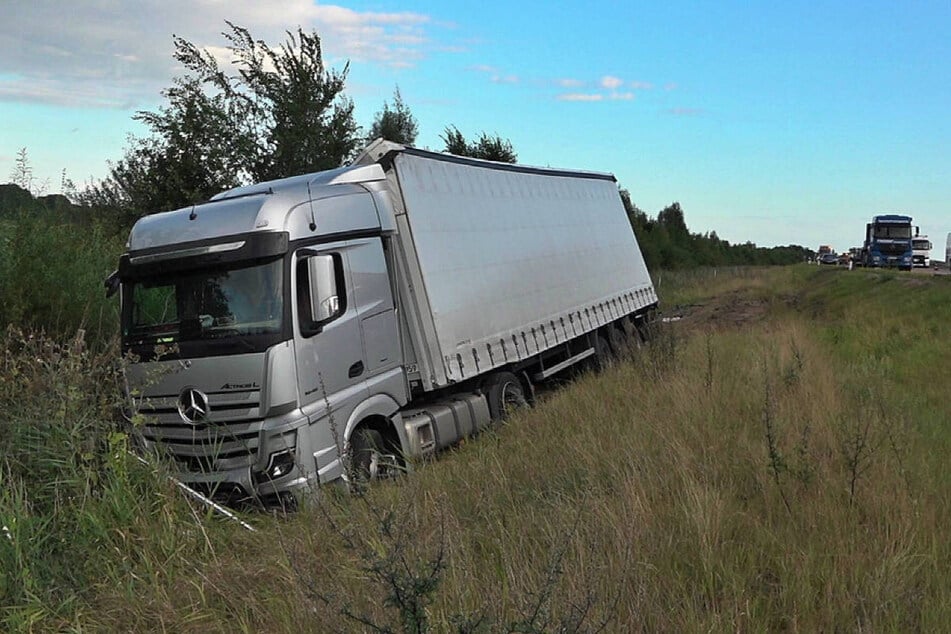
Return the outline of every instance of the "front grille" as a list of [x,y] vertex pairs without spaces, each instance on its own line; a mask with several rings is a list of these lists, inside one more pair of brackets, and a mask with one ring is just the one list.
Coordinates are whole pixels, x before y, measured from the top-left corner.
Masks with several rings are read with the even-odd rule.
[[208,394],[209,413],[208,420],[194,425],[184,421],[178,411],[178,394],[155,397],[142,404],[140,412],[147,417],[140,434],[148,447],[157,448],[174,459],[182,471],[192,473],[206,473],[250,466],[256,461],[264,421],[260,414],[260,390]]
[[882,254],[892,256],[897,255],[901,255],[907,252],[908,248],[907,245],[884,243],[879,245],[879,249]]

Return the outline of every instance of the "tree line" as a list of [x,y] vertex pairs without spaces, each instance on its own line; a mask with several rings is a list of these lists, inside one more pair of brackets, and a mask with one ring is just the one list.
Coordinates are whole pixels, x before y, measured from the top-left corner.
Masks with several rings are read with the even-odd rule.
[[654,219],[632,202],[629,191],[622,189],[620,193],[623,204],[647,264],[650,270],[665,269],[669,270],[708,266],[741,265],[778,265],[802,262],[813,257],[814,251],[798,245],[759,247],[751,242],[732,244],[718,237],[715,231],[703,234],[689,232],[683,209],[677,201],[662,209]]

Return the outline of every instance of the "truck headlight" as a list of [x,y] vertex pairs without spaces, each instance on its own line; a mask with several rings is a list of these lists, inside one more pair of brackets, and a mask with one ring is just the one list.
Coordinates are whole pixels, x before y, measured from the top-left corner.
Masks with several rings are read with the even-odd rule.
[[255,481],[259,483],[275,480],[289,474],[293,469],[296,463],[296,456],[294,450],[283,450],[271,454],[266,469],[262,472],[255,472],[254,477]]

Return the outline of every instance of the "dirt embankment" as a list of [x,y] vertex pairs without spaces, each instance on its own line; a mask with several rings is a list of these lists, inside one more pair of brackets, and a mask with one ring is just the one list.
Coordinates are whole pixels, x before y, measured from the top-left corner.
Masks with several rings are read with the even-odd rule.
[[664,312],[663,318],[665,322],[676,325],[677,329],[684,332],[735,329],[762,321],[770,310],[770,301],[762,297],[753,296],[747,291],[733,291],[707,300],[702,303],[674,306]]

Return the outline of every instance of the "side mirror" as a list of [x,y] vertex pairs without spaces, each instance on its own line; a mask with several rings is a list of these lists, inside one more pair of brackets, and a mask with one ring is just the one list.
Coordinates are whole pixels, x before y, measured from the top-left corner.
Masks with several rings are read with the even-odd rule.
[[104,285],[106,289],[106,298],[110,298],[118,292],[121,282],[117,271],[113,271],[104,281]]
[[310,310],[314,322],[321,323],[338,316],[340,305],[337,288],[335,266],[333,256],[329,255],[317,255],[308,257],[306,263],[308,272],[310,303]]

